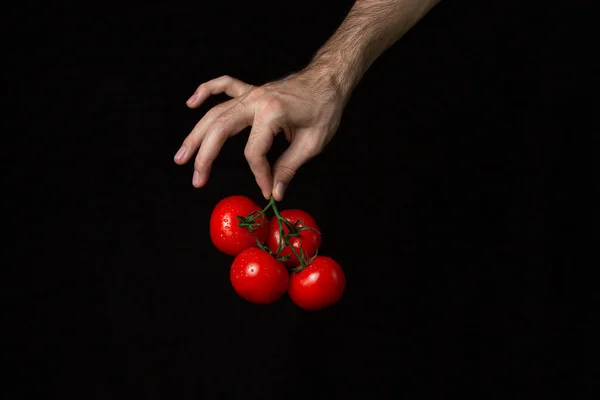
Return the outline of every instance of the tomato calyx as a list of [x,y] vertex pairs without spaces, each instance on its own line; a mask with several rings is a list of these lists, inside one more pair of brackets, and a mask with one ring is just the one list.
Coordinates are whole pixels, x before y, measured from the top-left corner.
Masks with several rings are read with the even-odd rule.
[[256,242],[258,247],[259,248],[264,251],[265,251],[270,254],[278,260],[278,261],[283,262],[287,261],[290,257],[289,255],[287,256],[278,256],[278,254],[273,254],[272,250],[268,247],[261,243],[259,239],[255,237]]
[[[303,221],[297,221],[293,224],[283,217],[280,214],[275,201],[274,197],[271,197],[269,203],[263,211],[267,210],[268,208],[272,208],[274,214],[278,222],[280,238],[283,238],[283,240],[280,239],[277,251],[274,253],[276,258],[283,249],[287,245],[300,263],[300,266],[292,269],[292,271],[297,270],[301,270],[307,267],[312,260],[307,261],[305,252],[300,244],[300,252],[299,254],[289,240],[292,237],[296,237],[300,236],[299,233],[303,228],[308,229],[310,228],[297,225]],[[288,233],[285,233],[284,224],[288,227]]]
[[[279,255],[285,246],[289,247],[293,254],[300,263],[299,266],[290,269],[291,272],[299,272],[307,267],[317,257],[318,249],[313,257],[309,257],[300,244],[299,253],[290,242],[290,239],[294,237],[301,237],[300,232],[307,230],[314,230],[320,234],[319,230],[310,226],[305,226],[304,222],[300,219],[292,223],[285,218],[281,216],[277,207],[275,198],[271,196],[270,200],[266,207],[262,210],[258,210],[253,212],[247,216],[235,216],[240,221],[238,225],[252,232],[254,227],[259,226],[259,223],[254,222],[258,217],[262,216],[266,220],[266,212],[271,208],[278,223],[280,240],[276,251],[274,252],[262,243],[255,237],[257,246],[270,254],[280,262],[286,262],[292,255],[280,256]],[[285,232],[284,226],[287,228],[288,232]]]
[[286,235],[289,237],[301,237],[300,232],[306,230],[313,230],[319,234],[321,234],[319,230],[315,228],[310,226],[305,226],[304,220],[299,219],[292,223],[283,217],[282,223],[286,225],[288,229],[288,233]]
[[306,255],[302,249],[302,246],[300,246],[301,253],[300,257],[296,256],[300,262],[300,266],[293,268],[290,269],[291,272],[296,273],[300,272],[301,271],[310,265],[318,255],[318,248],[314,256],[307,259]]
[[261,226],[261,223],[255,222],[258,218],[262,216],[264,221],[267,218],[265,218],[264,210],[256,210],[251,213],[247,216],[243,217],[244,216],[235,216],[240,221],[237,226],[248,229],[249,232],[253,232],[255,228]]

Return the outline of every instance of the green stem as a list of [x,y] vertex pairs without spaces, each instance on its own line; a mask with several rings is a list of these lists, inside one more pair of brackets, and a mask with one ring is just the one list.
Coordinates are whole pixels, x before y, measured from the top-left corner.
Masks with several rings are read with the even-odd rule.
[[275,201],[274,197],[271,196],[269,203],[267,205],[262,211],[263,214],[267,212],[265,211],[268,211],[268,209],[274,206],[275,206]]
[[298,253],[288,239],[288,236],[292,236],[293,234],[286,235],[282,224],[292,225],[285,218],[281,216],[277,207],[274,197],[271,197],[269,204],[266,208],[271,207],[278,221],[280,237],[278,249],[275,255],[278,256],[284,245],[287,245],[296,257],[300,263],[303,269],[307,267],[307,263],[304,256],[298,254]]
[[[302,247],[300,247],[300,255],[289,241],[289,237],[298,237],[301,230],[314,229],[318,232],[315,228],[302,226],[297,226],[300,222],[304,225],[302,221],[298,221],[293,224],[280,215],[275,199],[272,195],[269,202],[262,211],[255,211],[245,217],[237,216],[240,221],[238,226],[247,228],[251,233],[255,227],[261,225],[255,221],[259,216],[263,216],[263,222],[266,217],[266,212],[271,208],[278,222],[279,232],[280,239],[277,250],[274,254],[263,244],[256,239],[258,247],[268,252],[280,261],[286,260],[289,256],[279,257],[280,252],[283,250],[284,246],[288,246],[294,255],[300,263],[300,266],[293,268],[291,272],[299,272],[308,266],[314,258],[307,260]],[[288,232],[286,235],[284,228],[284,223],[288,228]]]
[[255,228],[261,225],[260,223],[254,221],[258,218],[262,216],[263,218],[263,224],[264,222],[264,213],[261,211],[256,210],[258,211],[254,211],[247,216],[245,217],[240,216],[236,216],[236,217],[239,221],[238,226],[248,229],[249,232],[253,232]]
[[[278,221],[279,231],[279,238],[280,238],[277,250],[275,254],[277,257],[283,248],[284,244],[289,245],[286,236],[285,238],[285,233],[283,225],[283,221],[288,221],[281,216],[275,203],[274,197],[271,197],[270,204],[276,217]],[[294,251],[293,246],[290,246],[293,252]]]

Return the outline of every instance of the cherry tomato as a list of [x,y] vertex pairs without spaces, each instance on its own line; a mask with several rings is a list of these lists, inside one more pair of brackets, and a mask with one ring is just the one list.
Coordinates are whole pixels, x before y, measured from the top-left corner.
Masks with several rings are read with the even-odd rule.
[[306,268],[299,272],[291,274],[289,282],[288,293],[294,303],[304,309],[309,310],[320,310],[337,302],[342,296],[346,284],[344,272],[338,263],[329,257],[323,256],[317,256]]
[[[305,211],[297,209],[289,209],[280,211],[280,215],[288,221],[293,224],[301,220],[296,226],[301,229],[297,232],[299,236],[291,236],[288,240],[296,252],[300,255],[300,245],[307,259],[315,256],[322,240],[320,231],[314,218]],[[277,251],[281,239],[279,224],[277,218],[272,218],[269,225],[269,232],[265,245],[275,254]],[[297,267],[300,263],[289,246],[283,246],[277,257],[289,256],[289,258],[284,262],[288,267]],[[291,231],[284,222],[283,227],[285,235]],[[308,229],[302,229],[303,227]]]
[[225,198],[218,202],[213,211],[210,218],[210,236],[212,241],[216,248],[222,252],[232,256],[237,255],[246,249],[257,246],[255,236],[262,244],[265,240],[268,233],[268,221],[261,214],[252,222],[256,223],[251,233],[246,227],[239,227],[240,220],[236,216],[246,217],[255,211],[262,211],[261,207],[251,199],[245,196],[233,195]]
[[289,280],[289,275],[286,267],[267,252],[258,248],[249,248],[237,255],[232,264],[230,271],[230,280],[235,291],[243,298],[250,302],[257,304],[270,304],[281,298],[287,289]]

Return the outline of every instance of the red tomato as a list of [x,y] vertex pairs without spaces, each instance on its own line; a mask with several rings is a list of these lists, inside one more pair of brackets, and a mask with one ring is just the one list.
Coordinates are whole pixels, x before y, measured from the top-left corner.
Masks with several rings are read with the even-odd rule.
[[243,298],[250,302],[257,304],[269,304],[274,302],[280,298],[286,292],[289,280],[289,275],[286,267],[267,252],[258,248],[249,248],[240,253],[233,261],[230,271],[230,280],[235,291]]
[[213,211],[210,218],[210,236],[213,243],[217,249],[229,255],[234,256],[251,247],[257,247],[256,238],[263,244],[268,234],[268,221],[261,216],[254,220],[258,225],[253,227],[253,232],[249,232],[247,228],[238,226],[240,221],[236,216],[246,217],[253,212],[262,210],[262,208],[251,199],[244,196],[233,195],[225,198],[218,202]]
[[317,256],[306,268],[299,272],[291,274],[288,289],[288,293],[293,302],[297,305],[307,310],[319,310],[334,304],[341,298],[345,288],[345,276],[343,271],[338,263],[329,257],[323,256]]
[[[320,231],[314,218],[305,211],[297,209],[280,210],[280,215],[288,221],[293,224],[299,221],[303,221],[297,224],[298,227],[308,227],[312,229],[299,230],[297,237],[290,237],[288,240],[298,254],[300,254],[300,246],[301,244],[307,259],[315,256],[322,240]],[[279,244],[282,239],[280,233],[279,223],[277,218],[272,218],[269,225],[269,233],[265,244],[274,254],[277,252]],[[293,268],[301,264],[289,246],[284,246],[277,257],[290,256],[284,263],[288,266]],[[283,223],[284,233],[289,233],[289,228]]]

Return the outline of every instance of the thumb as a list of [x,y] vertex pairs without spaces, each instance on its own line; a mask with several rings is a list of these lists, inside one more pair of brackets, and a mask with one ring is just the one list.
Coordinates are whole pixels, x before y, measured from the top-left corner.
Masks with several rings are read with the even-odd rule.
[[316,155],[317,152],[313,150],[300,140],[295,140],[290,145],[277,160],[273,167],[273,180],[274,184],[273,191],[273,196],[276,201],[281,201],[290,182],[292,180],[299,168]]

